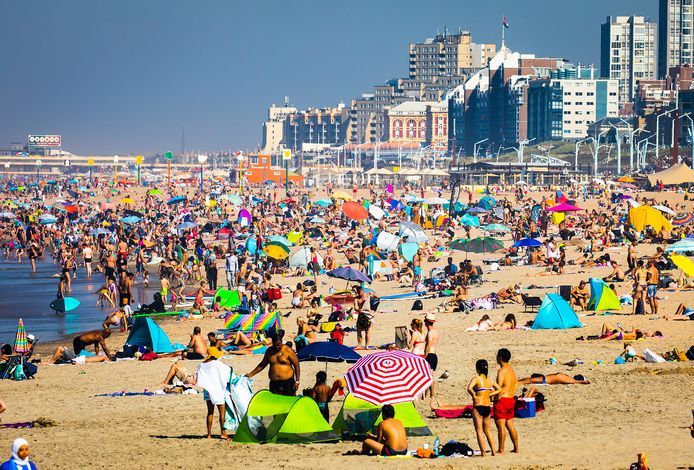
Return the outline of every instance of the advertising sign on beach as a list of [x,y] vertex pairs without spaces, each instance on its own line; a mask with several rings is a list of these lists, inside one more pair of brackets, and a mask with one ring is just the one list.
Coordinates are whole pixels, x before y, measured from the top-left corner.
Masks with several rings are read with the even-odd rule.
[[28,142],[29,146],[38,147],[61,147],[61,135],[28,135]]

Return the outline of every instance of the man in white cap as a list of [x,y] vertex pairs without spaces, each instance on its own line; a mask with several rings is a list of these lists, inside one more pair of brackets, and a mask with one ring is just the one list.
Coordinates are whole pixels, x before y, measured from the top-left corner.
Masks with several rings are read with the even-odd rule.
[[[425,351],[425,359],[431,368],[432,372],[436,371],[438,363],[438,358],[436,352],[436,347],[439,339],[438,332],[435,327],[436,317],[435,313],[427,313],[425,316],[424,322],[427,329]],[[434,400],[434,384],[433,380],[430,389],[429,387],[430,398]]]

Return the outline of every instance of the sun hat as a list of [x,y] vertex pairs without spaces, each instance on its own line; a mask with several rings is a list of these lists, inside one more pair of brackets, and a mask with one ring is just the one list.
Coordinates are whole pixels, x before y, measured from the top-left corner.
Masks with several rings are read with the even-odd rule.
[[436,315],[433,313],[427,313],[425,316],[424,320],[430,322],[436,322]]
[[207,361],[213,358],[218,359],[224,355],[224,352],[216,347],[213,346],[208,348],[208,354],[206,358],[205,357],[205,361]]

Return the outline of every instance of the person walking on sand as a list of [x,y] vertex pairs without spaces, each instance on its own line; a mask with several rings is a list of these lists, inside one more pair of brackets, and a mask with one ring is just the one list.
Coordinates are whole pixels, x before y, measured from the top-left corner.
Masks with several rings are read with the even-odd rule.
[[499,442],[498,453],[500,454],[504,452],[505,441],[507,430],[514,446],[512,452],[519,453],[519,445],[518,436],[514,425],[515,399],[514,395],[517,384],[517,376],[515,371],[509,363],[511,356],[511,352],[507,349],[503,348],[498,350],[497,357],[497,362],[500,367],[497,376],[497,382],[500,388],[499,394],[494,406],[494,417],[496,426],[498,430],[498,438]]
[[225,427],[225,404],[228,384],[231,376],[232,369],[227,365],[217,360],[223,356],[223,351],[215,347],[210,347],[204,360],[198,367],[196,373],[197,381],[197,385],[204,389],[204,397],[207,407],[206,421],[207,433],[207,439],[212,438],[212,427],[214,419],[215,406],[218,410],[220,426],[220,438],[224,440],[229,440]]

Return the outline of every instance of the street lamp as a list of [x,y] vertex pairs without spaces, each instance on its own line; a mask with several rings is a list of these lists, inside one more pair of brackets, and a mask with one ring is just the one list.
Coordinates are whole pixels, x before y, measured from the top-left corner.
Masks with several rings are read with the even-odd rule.
[[114,165],[114,177],[113,182],[114,186],[116,185],[117,181],[118,166],[119,162],[119,157],[118,155],[114,155],[113,161]]
[[242,196],[243,192],[243,158],[244,160],[243,153],[240,151],[235,154],[237,158],[238,162],[238,171],[239,187],[239,191]]
[[[645,132],[650,133],[650,131],[641,128],[637,128],[630,132],[630,171],[633,172],[634,170],[634,158],[633,152],[634,148],[633,143],[634,136],[636,133]],[[637,146],[637,158],[638,156],[638,144]],[[638,163],[638,157],[637,160],[637,167],[639,166]]]
[[609,130],[602,131],[604,132],[599,133],[597,138],[594,142],[594,177],[597,178],[598,174],[598,155],[601,137],[609,132]]
[[6,175],[6,180],[9,181],[9,174],[10,162],[6,162],[4,163]]
[[656,140],[655,144],[656,148],[655,153],[656,161],[658,160],[659,156],[659,121],[660,117],[672,113],[676,109],[672,109],[664,112],[656,116]]
[[683,115],[682,117],[687,117],[690,121],[690,148],[692,159],[692,166],[694,169],[694,120],[691,116],[691,112]]
[[578,172],[578,160],[580,145],[581,143],[590,141],[595,139],[592,137],[587,137],[587,138],[577,141],[575,147],[575,159],[574,170]]
[[39,181],[40,177],[40,167],[42,163],[40,159],[38,160],[36,160],[37,176],[37,182]]
[[197,156],[198,161],[200,165],[200,193],[203,194],[203,191],[204,165],[208,158],[208,155],[201,154]]
[[473,163],[477,163],[478,147],[481,144],[489,140],[489,138],[486,138],[477,142],[473,145]]

